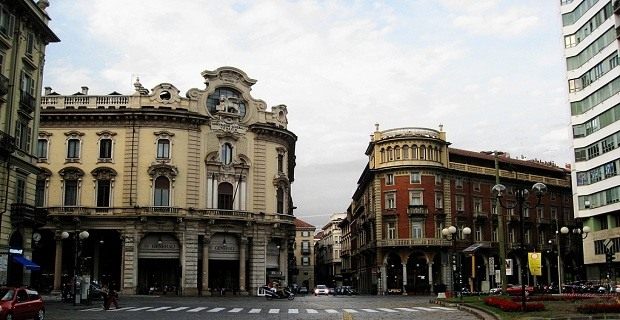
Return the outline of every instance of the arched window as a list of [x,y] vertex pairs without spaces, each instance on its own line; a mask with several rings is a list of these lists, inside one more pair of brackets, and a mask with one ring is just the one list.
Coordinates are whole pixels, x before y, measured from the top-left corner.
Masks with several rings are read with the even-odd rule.
[[65,168],[59,171],[59,173],[63,180],[63,206],[75,206],[79,205],[79,193],[80,181],[84,174],[82,170],[74,167],[68,167],[70,168]]
[[413,145],[411,148],[412,153],[412,157],[410,158],[414,159],[418,159],[418,149],[417,145]]
[[387,150],[388,157],[388,161],[393,161],[394,159],[393,149],[390,147],[388,147]]
[[154,206],[170,206],[170,182],[168,178],[163,176],[160,176],[155,179],[154,192]]
[[245,103],[242,99],[241,94],[234,89],[222,87],[215,89],[213,93],[208,96],[207,101],[207,107],[210,113],[213,114],[217,112],[216,107],[220,102],[220,97],[228,97],[237,98],[237,101],[234,103],[239,112],[239,114],[242,118],[246,112],[246,107]]
[[395,159],[398,160],[402,159],[401,158],[401,154],[400,152],[401,150],[399,146],[396,146],[394,150],[395,155]]
[[385,154],[385,150],[383,149],[381,149],[380,152],[380,162],[382,163],[386,162]]
[[402,153],[403,159],[409,159],[409,147],[406,145],[404,145],[402,149]]
[[219,184],[218,189],[218,209],[232,210],[233,208],[233,188],[232,184],[225,182]]
[[421,146],[419,152],[420,152],[419,157],[422,160],[426,159],[426,148],[425,146]]
[[224,143],[221,148],[221,150],[220,159],[223,164],[229,164],[232,162],[233,154],[233,148],[231,144],[229,143]]
[[277,213],[284,214],[284,190],[282,187],[278,187],[277,192]]
[[428,146],[427,149],[427,155],[429,160],[435,160],[434,157],[433,148],[432,146]]

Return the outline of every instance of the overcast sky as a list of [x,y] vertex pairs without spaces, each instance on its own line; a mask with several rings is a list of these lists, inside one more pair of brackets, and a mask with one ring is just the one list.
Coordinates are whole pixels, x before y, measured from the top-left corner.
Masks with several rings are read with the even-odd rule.
[[90,94],[131,93],[136,75],[147,89],[164,82],[173,83],[183,94],[192,88],[205,88],[200,72],[228,65],[239,68],[258,81],[251,94],[271,106],[282,104],[288,105],[289,129],[297,135],[295,180],[292,187],[295,215],[321,229],[333,212],[345,212],[367,160],[364,153],[377,122],[382,130],[401,127],[423,127],[437,129],[441,123],[452,147],[474,151],[503,150],[514,156],[553,161],[562,166],[571,161],[569,117],[558,0],[498,0],[300,1],[154,0],[50,0],[50,25],[62,41],[47,47],[44,85],[61,94],[73,94],[88,85]]

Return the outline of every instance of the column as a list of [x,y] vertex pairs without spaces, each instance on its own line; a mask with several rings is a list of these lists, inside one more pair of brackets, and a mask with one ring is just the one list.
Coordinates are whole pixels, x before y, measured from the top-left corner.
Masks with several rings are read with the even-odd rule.
[[433,261],[429,261],[428,266],[428,281],[430,288],[430,294],[433,295],[434,293],[434,288],[433,269]]
[[62,240],[60,237],[56,237],[55,263],[54,266],[54,277],[53,290],[55,291],[59,291],[61,290],[61,286],[62,264]]
[[385,292],[387,277],[386,271],[386,267],[385,265],[381,265],[380,269],[381,271],[381,276],[380,283],[378,287],[378,293],[379,295],[383,295]]
[[201,294],[205,296],[212,295],[209,287],[209,247],[211,239],[210,240],[210,235],[205,235],[204,238],[202,252],[202,290]]
[[284,280],[282,286],[288,286],[288,262],[287,264],[288,258],[288,250],[287,245],[285,240],[284,242],[280,247],[279,258],[279,269],[282,273]]
[[[403,295],[407,295],[406,287],[407,285],[407,265],[404,261],[402,264],[402,279],[403,277],[402,285],[402,289]],[[415,284],[415,281],[414,282]]]
[[241,236],[240,243],[239,268],[239,290],[241,295],[245,295],[249,294],[246,291],[245,285],[246,281],[246,258],[247,242],[248,242],[247,238]]
[[99,268],[100,254],[100,248],[101,244],[99,242],[95,242],[94,248],[93,259],[93,272],[92,277],[93,277],[92,281],[99,281],[99,276],[100,272]]

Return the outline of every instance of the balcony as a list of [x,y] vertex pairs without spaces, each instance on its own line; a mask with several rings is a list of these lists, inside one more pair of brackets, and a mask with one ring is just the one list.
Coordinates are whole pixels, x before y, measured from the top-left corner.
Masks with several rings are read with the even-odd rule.
[[442,239],[438,238],[407,238],[405,239],[389,239],[377,240],[376,247],[399,247],[422,246],[452,246],[452,241]]
[[311,252],[310,248],[302,248],[301,250],[301,254],[305,255],[309,255]]
[[2,131],[0,131],[0,158],[7,157],[15,151],[16,147],[15,142],[15,138],[6,133]]
[[36,103],[36,98],[31,95],[31,94],[27,92],[22,90],[20,96],[20,106],[22,110],[28,114],[30,114],[35,111]]
[[510,214],[508,218],[509,222],[519,222],[520,220],[520,219],[519,215],[515,214]]
[[0,97],[6,95],[9,91],[9,79],[5,76],[1,74],[0,75]]
[[541,217],[537,217],[536,219],[537,223],[541,225],[546,224],[551,224],[551,220],[547,218]]
[[410,217],[413,217],[426,218],[428,214],[428,209],[426,205],[409,205],[407,209],[407,212]]
[[456,213],[458,216],[463,216],[465,215],[465,211],[462,209],[458,209],[457,208]]
[[23,226],[36,227],[45,225],[47,220],[47,211],[38,209],[33,206],[27,204],[21,203],[12,203],[11,206],[11,223],[15,226]]
[[480,220],[484,220],[488,218],[488,213],[484,212],[475,212],[474,214],[474,218]]

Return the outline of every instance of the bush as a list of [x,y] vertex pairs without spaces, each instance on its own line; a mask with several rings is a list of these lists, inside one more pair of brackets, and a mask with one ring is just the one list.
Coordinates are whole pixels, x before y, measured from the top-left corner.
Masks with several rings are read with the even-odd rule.
[[[516,302],[511,299],[502,298],[498,297],[488,297],[484,299],[484,304],[491,306],[496,307],[506,312],[514,312],[521,311],[521,304]],[[541,311],[545,309],[544,304],[540,303],[526,303],[526,311]]]
[[593,303],[581,305],[576,308],[578,312],[586,314],[605,313],[620,313],[620,303]]

